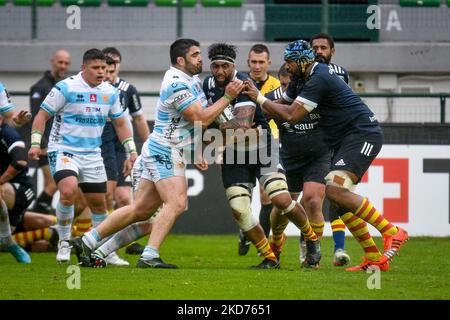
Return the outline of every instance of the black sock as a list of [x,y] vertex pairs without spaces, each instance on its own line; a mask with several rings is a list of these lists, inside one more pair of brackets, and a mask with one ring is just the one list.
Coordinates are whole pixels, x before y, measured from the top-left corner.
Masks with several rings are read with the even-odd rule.
[[262,227],[267,238],[269,236],[271,228],[270,221],[270,214],[272,210],[273,206],[272,204],[265,204],[267,205],[262,204],[260,212],[259,217],[260,224]]
[[53,196],[48,195],[44,190],[40,195],[37,200],[37,203],[44,203],[48,205],[49,206],[51,206],[52,202]]

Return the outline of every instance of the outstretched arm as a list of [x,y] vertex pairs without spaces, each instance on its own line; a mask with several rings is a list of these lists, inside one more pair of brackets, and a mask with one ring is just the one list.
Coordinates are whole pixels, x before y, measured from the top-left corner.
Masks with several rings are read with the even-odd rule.
[[287,105],[274,102],[264,97],[254,85],[252,81],[245,81],[246,89],[242,92],[249,96],[252,100],[259,104],[264,112],[274,117],[279,118],[290,123],[295,123],[307,116],[312,109],[305,105],[304,103],[295,99],[291,105]]

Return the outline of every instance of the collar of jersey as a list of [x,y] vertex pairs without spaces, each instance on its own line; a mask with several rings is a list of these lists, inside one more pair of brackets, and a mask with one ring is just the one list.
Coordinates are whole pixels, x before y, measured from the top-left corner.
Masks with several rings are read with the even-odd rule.
[[174,72],[179,74],[185,78],[189,80],[191,80],[194,78],[190,76],[185,73],[179,69],[176,68],[172,66],[170,66],[170,70],[172,70]]
[[236,80],[237,78],[238,71],[239,70],[235,69],[235,72],[232,78],[232,80]]
[[100,88],[103,84],[103,82],[97,86],[96,87],[92,87],[86,82],[82,76],[82,71],[80,71],[77,75],[78,78],[82,85],[87,87],[91,89],[100,89]]

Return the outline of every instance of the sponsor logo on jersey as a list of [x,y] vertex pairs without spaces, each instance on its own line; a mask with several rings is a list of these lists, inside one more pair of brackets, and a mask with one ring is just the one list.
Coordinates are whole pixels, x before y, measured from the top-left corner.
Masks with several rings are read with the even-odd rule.
[[86,106],[85,109],[86,112],[101,112],[101,108],[99,107],[94,107]]
[[187,91],[183,93],[178,95],[174,98],[174,103],[180,105],[187,101],[188,100],[192,97],[192,94],[188,91]]
[[103,118],[87,118],[77,117],[76,116],[75,121],[82,124],[104,124],[105,122]]
[[95,94],[90,94],[90,102],[97,102],[97,95]]

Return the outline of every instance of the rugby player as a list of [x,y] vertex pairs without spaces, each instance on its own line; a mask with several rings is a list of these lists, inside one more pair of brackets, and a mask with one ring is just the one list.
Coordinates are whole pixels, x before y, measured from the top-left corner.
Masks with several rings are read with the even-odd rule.
[[[280,220],[293,222],[304,234],[308,244],[307,260],[303,266],[308,267],[314,267],[320,262],[320,241],[312,229],[303,208],[291,198],[287,188],[286,179],[283,173],[278,172],[278,153],[272,154],[273,149],[278,150],[277,144],[272,148],[273,143],[269,125],[260,108],[245,94],[240,94],[237,98],[232,100],[230,113],[221,115],[216,122],[221,130],[234,130],[238,136],[237,129],[243,129],[248,130],[252,128],[262,132],[262,138],[257,140],[255,145],[244,145],[242,150],[239,146],[227,145],[227,149],[232,150],[224,152],[223,162],[221,166],[222,179],[226,194],[234,217],[238,225],[248,239],[253,243],[264,259],[256,268],[261,269],[279,268],[279,254],[286,238],[283,232],[279,233],[274,228],[270,244],[261,226],[253,217],[251,211],[251,196],[257,178],[263,187],[273,205],[278,208]],[[208,56],[211,61],[211,75],[204,80],[203,89],[210,104],[224,96],[224,87],[231,81],[236,79],[251,81],[248,76],[237,71],[235,67],[236,49],[233,45],[222,43],[216,43],[209,47]],[[257,149],[262,149],[269,158],[268,163],[263,163],[261,156],[261,150]],[[241,164],[238,159],[245,159]],[[279,226],[276,221],[273,225]]]
[[[134,203],[113,212],[104,222],[80,238],[75,238],[72,243],[76,250],[79,261],[85,265],[91,265],[91,253],[100,245],[102,240],[135,222],[147,220],[162,206],[152,225],[152,231],[147,245],[137,264],[137,268],[178,268],[173,264],[165,263],[160,256],[159,249],[177,219],[186,210],[187,196],[187,186],[185,174],[186,161],[185,153],[192,150],[194,139],[194,121],[202,126],[206,126],[213,122],[239,93],[243,87],[242,81],[234,81],[226,88],[226,95],[217,101],[214,105],[207,108],[207,102],[198,75],[202,70],[202,60],[199,41],[191,39],[178,39],[171,45],[170,50],[171,68],[166,71],[161,87],[160,94],[156,109],[155,127],[149,138],[146,147],[142,149],[141,160],[144,167]],[[207,169],[207,162],[201,161],[196,165],[202,169]]]
[[69,243],[74,212],[74,204],[79,186],[93,215],[94,227],[107,217],[105,202],[106,182],[106,174],[100,150],[102,132],[108,116],[112,119],[116,131],[132,162],[136,159],[137,154],[131,131],[124,117],[123,109],[120,103],[119,92],[108,83],[103,81],[106,67],[105,56],[99,49],[90,49],[84,53],[83,58],[82,70],[77,75],[58,82],[45,99],[33,123],[31,137],[31,147],[28,153],[31,159],[38,160],[41,150],[41,140],[45,127],[45,123],[54,116],[48,147],[48,153],[50,168],[60,193],[60,198],[56,207],[57,229],[59,235],[58,252],[56,258],[57,262],[68,262],[70,258],[71,247]]
[[[403,229],[392,224],[385,218],[380,213],[367,198],[354,193],[354,188],[381,149],[383,138],[381,127],[372,112],[342,79],[335,72],[333,67],[317,61],[313,50],[307,42],[300,40],[289,43],[284,52],[284,56],[289,72],[303,79],[304,83],[296,99],[288,106],[271,101],[260,94],[257,89],[251,81],[246,81],[246,93],[263,108],[266,113],[284,120],[292,124],[304,118],[314,111],[320,116],[319,124],[324,134],[324,140],[333,152],[330,171],[326,176],[326,195],[329,200],[346,212],[341,218],[358,241],[364,250],[363,262],[355,267],[347,268],[348,271],[357,271],[375,268],[385,271],[389,269],[389,263],[408,239],[408,233]],[[371,223],[383,236],[385,253],[381,253],[370,235],[366,222]]]

